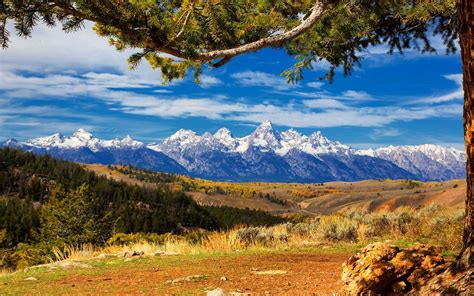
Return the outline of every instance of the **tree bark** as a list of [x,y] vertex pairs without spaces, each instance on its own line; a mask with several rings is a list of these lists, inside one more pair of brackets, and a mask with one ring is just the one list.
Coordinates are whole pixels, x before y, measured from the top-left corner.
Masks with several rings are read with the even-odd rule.
[[465,211],[466,215],[463,239],[463,250],[461,254],[458,258],[463,268],[468,268],[472,267],[474,258],[473,253],[473,244],[474,238],[473,234],[474,220],[474,198],[473,194],[474,184],[474,5],[472,0],[460,0],[459,5],[459,35],[461,51],[463,74],[464,103],[463,122],[466,153],[467,187],[467,194],[465,206]]

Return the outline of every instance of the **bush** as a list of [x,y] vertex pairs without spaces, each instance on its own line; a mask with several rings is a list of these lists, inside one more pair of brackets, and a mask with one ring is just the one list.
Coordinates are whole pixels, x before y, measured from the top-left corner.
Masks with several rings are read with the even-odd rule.
[[288,224],[287,229],[288,227],[288,231],[291,235],[295,235],[303,237],[308,237],[312,235],[315,230],[315,226],[314,224],[304,223],[300,223],[296,224]]
[[318,234],[322,239],[330,241],[355,241],[357,238],[357,223],[354,221],[345,217],[336,215],[329,216],[323,216],[320,218],[318,228],[317,227]]
[[243,228],[238,230],[236,233],[236,239],[242,243],[242,244],[247,245],[255,244],[256,240],[256,238],[259,234],[260,232],[259,228],[255,227],[246,227],[248,228]]
[[237,230],[236,234],[236,238],[242,245],[247,246],[254,245],[271,246],[277,243],[286,242],[289,238],[288,233],[279,231],[274,227],[268,228],[249,227]]

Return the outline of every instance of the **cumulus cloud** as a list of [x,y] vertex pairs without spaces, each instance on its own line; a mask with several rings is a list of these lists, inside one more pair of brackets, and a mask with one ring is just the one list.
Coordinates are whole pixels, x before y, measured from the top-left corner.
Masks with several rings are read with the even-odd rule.
[[319,89],[325,84],[322,82],[310,82],[306,84],[306,86],[317,89]]
[[[0,70],[0,75],[2,78],[0,81],[0,90],[4,91],[4,96],[8,98],[47,98],[52,97],[61,98],[90,95],[97,96],[112,89],[126,88],[128,89],[157,87],[155,81],[122,75],[107,73],[100,73],[90,72],[80,75],[56,74],[48,74],[41,76],[26,76],[10,71],[4,71]],[[163,89],[154,91],[158,92],[167,92]]]
[[373,98],[367,92],[363,91],[347,90],[342,93],[343,97],[348,98],[346,99],[363,100],[372,100]]
[[218,78],[216,77],[203,74],[199,77],[201,84],[200,82],[200,86],[204,88],[208,88],[214,86],[222,84],[222,81]]
[[240,72],[232,74],[231,76],[238,84],[246,86],[250,86],[267,87],[278,90],[287,90],[291,88],[295,88],[297,85],[287,83],[285,79],[279,76],[259,71],[243,71],[245,72]]
[[66,34],[62,30],[60,26],[50,28],[43,24],[36,25],[31,38],[22,38],[15,35],[13,26],[10,22],[8,28],[11,33],[11,43],[8,49],[4,50],[0,56],[3,69],[26,70],[30,71],[55,72],[65,70],[77,69],[84,70],[93,70],[99,68],[112,70],[123,70],[127,68],[126,59],[132,51],[118,52],[109,45],[106,38],[100,37],[93,32],[92,27],[92,23],[88,22],[83,30]]
[[[50,28],[43,24],[36,25],[31,38],[20,38],[14,32],[11,22],[8,26],[11,36],[11,45],[0,54],[1,71],[41,73],[45,75],[77,74],[90,72],[98,74],[103,72],[112,74],[106,74],[102,76],[103,80],[110,78],[112,82],[125,85],[130,81],[156,85],[160,86],[163,82],[160,71],[152,70],[146,62],[141,63],[135,71],[128,71],[127,58],[135,51],[128,49],[120,52],[108,44],[108,40],[95,34],[92,23],[86,22],[84,29],[66,34],[59,26]],[[100,77],[95,77],[98,82]]]
[[314,100],[303,100],[303,104],[307,107],[315,109],[346,109],[349,107],[337,100],[331,99],[316,99]]

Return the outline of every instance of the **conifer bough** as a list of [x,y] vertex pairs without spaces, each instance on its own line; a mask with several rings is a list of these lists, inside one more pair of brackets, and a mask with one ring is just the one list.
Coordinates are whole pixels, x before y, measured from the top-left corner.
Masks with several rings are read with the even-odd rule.
[[441,35],[449,52],[455,51],[456,23],[454,19],[456,8],[454,0],[396,0],[392,1],[372,0],[357,0],[345,1],[323,0],[170,0],[163,1],[139,0],[19,1],[4,0],[0,5],[0,42],[5,49],[9,45],[9,33],[6,24],[13,21],[17,35],[29,37],[34,26],[42,22],[50,26],[60,23],[66,32],[82,29],[86,20],[95,23],[94,30],[101,36],[109,38],[110,43],[120,50],[130,48],[138,51],[128,58],[130,68],[134,68],[145,58],[153,68],[160,69],[165,80],[181,79],[192,69],[197,80],[203,66],[218,67],[227,63],[235,56],[269,47],[282,47],[295,58],[295,63],[290,69],[283,69],[283,74],[291,83],[302,78],[302,71],[325,58],[332,66],[325,78],[332,79],[335,68],[342,67],[345,74],[349,74],[353,66],[357,65],[367,46],[385,43],[389,45],[388,52],[401,51],[412,48],[428,52],[435,51],[428,40],[431,33]]

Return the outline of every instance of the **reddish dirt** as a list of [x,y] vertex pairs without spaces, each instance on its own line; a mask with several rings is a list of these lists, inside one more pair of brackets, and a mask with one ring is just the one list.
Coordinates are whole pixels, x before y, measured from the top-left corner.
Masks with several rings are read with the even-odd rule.
[[[350,254],[328,254],[302,253],[290,254],[270,254],[248,255],[185,259],[181,263],[179,259],[173,266],[137,268],[131,269],[121,268],[117,271],[99,275],[79,275],[66,277],[50,284],[51,290],[67,291],[66,293],[81,293],[146,294],[172,295],[197,294],[203,295],[205,290],[221,288],[229,292],[236,292],[251,293],[251,295],[333,295],[333,293],[339,293],[341,288],[340,277],[343,261],[350,257]],[[192,281],[184,281],[177,283],[166,283],[166,281],[193,275],[205,275],[205,278]],[[285,270],[287,274],[260,275],[254,273],[256,271],[267,271],[270,270]],[[227,279],[226,281],[220,280],[224,275]]]

